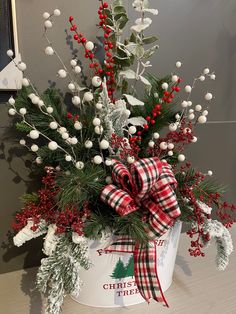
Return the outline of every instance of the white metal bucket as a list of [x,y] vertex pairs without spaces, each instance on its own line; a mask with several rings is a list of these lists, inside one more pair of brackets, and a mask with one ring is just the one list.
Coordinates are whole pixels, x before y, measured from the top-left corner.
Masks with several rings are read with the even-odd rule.
[[[109,243],[94,241],[89,241],[89,250],[90,256],[93,266],[88,270],[80,269],[79,274],[84,284],[80,292],[79,297],[71,296],[74,300],[82,304],[95,307],[121,307],[133,305],[145,302],[138,291],[133,274],[133,254],[127,253],[101,253],[106,246],[111,243],[111,238]],[[176,222],[173,228],[171,228],[168,232],[158,239],[156,248],[158,259],[158,274],[161,285],[163,291],[165,291],[171,286],[180,233],[182,224],[180,222]]]

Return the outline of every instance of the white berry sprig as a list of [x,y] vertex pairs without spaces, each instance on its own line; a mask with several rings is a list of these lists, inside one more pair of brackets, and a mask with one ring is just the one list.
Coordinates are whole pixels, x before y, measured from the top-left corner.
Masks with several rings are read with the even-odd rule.
[[[17,114],[17,115],[21,116],[23,123],[29,127],[30,127],[31,131],[29,133],[29,137],[34,140],[39,138],[39,136],[41,136],[46,139],[48,140],[48,148],[53,151],[58,149],[64,152],[65,154],[65,159],[66,161],[70,161],[74,164],[77,169],[83,169],[82,164],[79,165],[74,152],[73,146],[74,144],[68,141],[67,142],[70,147],[71,151],[74,156],[73,158],[70,153],[56,142],[42,132],[36,129],[36,127],[27,121],[26,118],[27,112],[25,108],[20,108],[18,111],[15,106],[15,100],[12,98],[10,98],[9,102],[12,107],[9,110],[9,114],[13,116]],[[39,149],[38,145],[34,144],[30,147],[26,145],[26,142],[23,138],[20,142],[20,144],[26,147],[31,151],[37,153],[38,149]]]
[[[62,13],[59,14],[60,11],[57,9],[55,9],[53,14],[50,14],[46,12],[42,15],[45,19],[44,26],[44,31],[43,36],[45,39],[48,45],[45,49],[45,54],[49,56],[56,56],[58,60],[62,67],[62,68],[58,70],[57,74],[59,78],[63,79],[65,78],[69,78],[69,81],[68,88],[73,95],[72,99],[72,103],[76,106],[79,106],[81,102],[80,97],[80,92],[84,90],[86,88],[80,86],[78,80],[72,76],[72,75],[58,52],[53,44],[49,38],[48,33],[49,29],[53,27],[52,21],[52,17],[54,16],[58,16]],[[77,74],[81,72],[81,68],[77,65],[77,61],[73,59],[70,63],[73,69],[75,74]]]
[[[202,105],[196,105],[194,109],[192,108],[191,108],[193,104],[191,100],[190,100],[192,93],[193,89],[194,89],[197,82],[200,81],[202,82],[205,81],[205,78],[208,77],[214,81],[216,77],[213,71],[211,74],[209,68],[205,68],[201,74],[195,78],[194,79],[191,85],[186,85],[184,89],[185,91],[188,95],[187,99],[182,101],[181,103],[182,109],[183,107],[181,114],[176,116],[176,123],[172,123],[169,127],[170,131],[175,131],[179,126],[180,128],[182,120],[187,118],[189,120],[193,122],[193,126],[197,124],[197,123],[202,124],[203,124],[207,122],[208,108],[208,105],[206,109],[202,109]],[[204,97],[205,101],[210,102],[213,98],[213,97],[212,93],[208,92],[204,95]],[[181,62],[177,62],[176,65],[177,68],[181,66]]]

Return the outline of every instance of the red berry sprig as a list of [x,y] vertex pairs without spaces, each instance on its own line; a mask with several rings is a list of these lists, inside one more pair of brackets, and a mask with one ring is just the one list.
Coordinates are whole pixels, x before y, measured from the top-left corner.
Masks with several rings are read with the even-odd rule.
[[[134,157],[137,161],[139,159],[138,154],[140,150],[140,147],[136,145],[134,141],[131,141],[130,144],[122,137],[117,136],[116,134],[112,134],[112,138],[111,145],[112,148],[119,151],[120,158],[125,162],[126,162],[128,156]],[[133,139],[132,137],[131,140]]]
[[152,110],[151,114],[153,115],[149,116],[148,116],[144,119],[146,119],[146,124],[143,125],[143,129],[138,131],[137,134],[139,136],[133,136],[130,140],[131,143],[139,141],[143,140],[142,139],[142,134],[150,128],[151,126],[156,124],[158,118],[161,114],[161,111],[163,103],[171,103],[174,97],[174,92],[178,92],[181,90],[179,86],[181,79],[179,78],[177,82],[170,92],[166,91],[164,93],[162,98],[161,99],[160,103],[157,103]]
[[78,233],[79,235],[83,235],[83,230],[86,219],[90,217],[90,211],[88,207],[88,202],[84,202],[82,210],[78,210],[75,206],[69,205],[62,211],[58,208],[56,198],[59,192],[59,189],[56,185],[55,176],[55,172],[53,168],[47,167],[45,177],[43,177],[42,182],[44,186],[37,192],[38,200],[34,202],[33,201],[26,204],[22,211],[16,214],[15,219],[12,226],[15,231],[19,231],[27,225],[29,219],[33,221],[34,224],[31,228],[32,231],[37,231],[40,221],[42,220],[46,221],[47,225],[54,224],[57,226],[57,233],[63,233],[71,230]]
[[67,113],[67,118],[71,120],[73,119],[74,124],[76,121],[78,121],[79,117],[79,115],[77,114],[74,115],[70,112]]
[[101,68],[99,68],[99,63],[93,58],[95,57],[93,52],[90,50],[86,49],[87,38],[85,37],[83,33],[80,33],[79,34],[77,25],[74,22],[73,24],[74,18],[75,17],[71,16],[69,17],[69,21],[71,25],[70,30],[74,32],[75,33],[73,37],[75,41],[79,44],[82,44],[83,47],[85,52],[85,58],[90,60],[90,64],[89,66],[90,68],[95,70],[95,74],[100,73],[100,74],[103,72]]
[[180,92],[181,89],[179,85],[181,83],[182,79],[180,78],[179,77],[176,83],[176,85],[175,83],[173,87],[172,85],[171,91],[166,91],[163,93],[163,97],[161,99],[163,103],[171,103],[174,98],[174,92]]
[[85,50],[85,55],[84,55],[86,59],[90,59],[90,63],[89,67],[95,70],[93,74],[101,76],[105,74],[108,78],[107,80],[108,94],[112,101],[115,101],[113,96],[115,91],[116,82],[115,78],[114,65],[114,61],[112,53],[113,43],[109,39],[110,35],[113,31],[107,26],[107,22],[106,20],[108,16],[104,12],[105,9],[108,9],[109,6],[107,2],[100,1],[103,3],[99,8],[98,13],[100,21],[99,25],[100,25],[104,32],[104,39],[105,61],[105,72],[100,66],[99,68],[99,63],[94,60],[94,54],[90,50],[86,49],[87,38],[83,34],[78,32],[77,29],[78,29],[77,25],[73,23],[74,17],[72,16],[69,17],[69,21],[71,24],[71,31],[74,31],[75,33],[73,37],[75,41],[76,41],[80,44],[82,44]]
[[114,101],[114,95],[116,84],[114,66],[114,60],[113,58],[112,51],[114,47],[113,43],[109,40],[112,31],[107,24],[107,19],[108,17],[105,10],[109,9],[109,4],[100,0],[101,1],[101,5],[99,8],[98,13],[100,21],[99,24],[102,29],[103,29],[104,33],[104,40],[103,45],[104,43],[105,57],[105,73],[103,73],[107,76],[107,80],[108,94],[112,101]]

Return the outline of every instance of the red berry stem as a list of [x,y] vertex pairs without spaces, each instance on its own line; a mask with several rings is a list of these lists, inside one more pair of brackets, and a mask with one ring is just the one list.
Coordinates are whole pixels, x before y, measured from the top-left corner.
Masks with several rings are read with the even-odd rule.
[[108,79],[107,80],[108,94],[112,102],[116,101],[115,100],[114,97],[114,93],[116,89],[116,84],[114,66],[114,61],[112,53],[112,51],[114,47],[113,43],[109,40],[109,38],[112,32],[107,23],[107,19],[108,17],[105,11],[109,8],[109,4],[106,2],[99,0],[101,1],[101,5],[99,8],[98,13],[100,21],[99,26],[103,29],[104,33],[104,39],[103,43],[105,52],[105,59],[104,63],[105,69],[106,67],[105,73]]
[[30,230],[37,231],[40,223],[43,219],[49,225],[54,223],[57,227],[57,233],[73,232],[77,232],[80,236],[84,235],[83,230],[86,219],[90,217],[90,212],[88,202],[84,202],[82,210],[78,210],[75,206],[69,205],[63,210],[59,209],[57,205],[56,198],[59,192],[59,188],[57,187],[55,179],[57,173],[51,168],[46,166],[46,175],[43,177],[42,182],[44,186],[38,192],[38,200],[34,202],[32,201],[26,204],[22,211],[15,216],[15,220],[12,225],[12,226],[15,231],[19,231],[27,225],[29,219],[34,223]]
[[151,126],[156,124],[158,118],[161,114],[161,109],[164,102],[165,103],[171,103],[174,97],[174,92],[180,92],[181,89],[180,89],[179,85],[181,81],[181,79],[179,78],[175,86],[173,86],[171,92],[165,91],[163,96],[160,101],[162,104],[158,103],[155,105],[151,113],[152,113],[152,116],[148,116],[145,118],[147,122],[147,123],[143,125],[143,129],[138,131],[137,133],[138,137],[137,136],[132,138],[131,141],[131,142],[142,141],[142,134],[150,128]]
[[75,33],[73,37],[75,41],[77,41],[78,44],[82,44],[82,47],[83,45],[85,51],[85,55],[84,55],[86,59],[90,59],[91,62],[89,66],[91,69],[95,69],[95,73],[94,74],[100,73],[99,64],[95,59],[94,61],[94,53],[93,53],[89,50],[86,49],[86,45],[87,39],[83,34],[78,32],[78,28],[76,24],[73,23],[74,17],[70,16],[69,19],[69,21],[71,25],[70,30],[75,32],[73,33]]

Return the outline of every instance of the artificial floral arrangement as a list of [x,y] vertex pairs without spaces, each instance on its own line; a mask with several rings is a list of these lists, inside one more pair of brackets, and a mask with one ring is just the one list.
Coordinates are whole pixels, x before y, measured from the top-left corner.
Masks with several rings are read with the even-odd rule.
[[[173,226],[176,219],[183,221],[188,227],[187,233],[191,239],[189,252],[192,257],[205,256],[204,249],[211,240],[215,239],[217,247],[216,263],[219,269],[225,270],[233,249],[232,240],[228,229],[235,221],[230,214],[236,207],[222,199],[223,187],[211,179],[212,170],[205,174],[193,168],[183,153],[185,146],[196,142],[195,127],[207,122],[208,109],[213,97],[212,93],[206,91],[201,104],[192,104],[191,95],[197,84],[209,79],[215,80],[216,75],[207,68],[194,79],[193,83],[184,87],[185,99],[180,101],[181,80],[177,72],[182,65],[180,61],[176,62],[175,72],[163,78],[158,78],[148,72],[151,67],[150,58],[158,49],[156,36],[146,36],[145,31],[152,23],[151,15],[158,15],[158,10],[149,8],[148,0],[136,0],[131,4],[139,16],[132,27],[130,37],[124,38],[123,31],[129,19],[122,0],[113,0],[110,4],[100,0],[98,26],[103,34],[104,59],[96,59],[96,46],[79,29],[73,16],[68,17],[73,40],[81,47],[87,63],[82,69],[78,59],[73,57],[69,66],[65,64],[49,38],[54,19],[62,13],[56,8],[52,14],[44,13],[44,36],[48,45],[45,49],[45,55],[59,60],[58,79],[64,80],[71,94],[70,111],[57,89],[49,88],[41,95],[27,76],[25,63],[21,62],[15,66],[24,73],[22,88],[15,99],[9,98],[9,114],[14,116],[14,126],[26,136],[19,143],[32,152],[35,168],[44,172],[40,191],[22,196],[23,208],[16,214],[13,227],[16,232],[13,243],[19,247],[29,240],[44,235],[43,257],[37,276],[36,284],[40,291],[48,294],[46,313],[55,314],[60,312],[65,294],[78,293],[81,285],[78,269],[92,267],[89,260],[87,239],[100,239],[110,234],[116,235],[120,239],[119,246],[126,245],[122,239],[127,237],[135,243],[135,264],[141,264],[140,269],[148,269],[150,262],[148,258],[152,249],[152,243]],[[144,299],[148,300],[151,294],[153,299],[160,300],[158,291],[139,271],[135,276],[137,286]],[[83,70],[88,65],[90,82],[85,86]],[[13,59],[13,52],[8,50],[7,55]],[[212,218],[213,211],[219,221]]]

